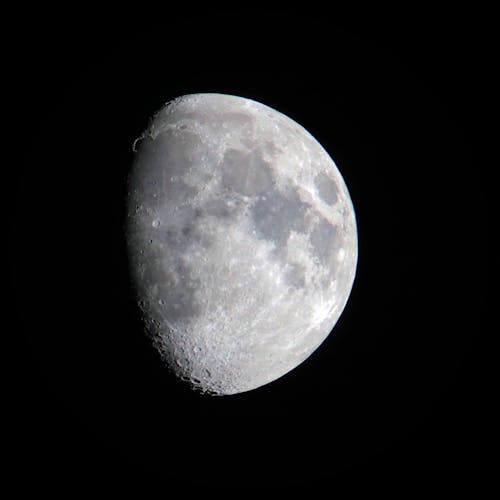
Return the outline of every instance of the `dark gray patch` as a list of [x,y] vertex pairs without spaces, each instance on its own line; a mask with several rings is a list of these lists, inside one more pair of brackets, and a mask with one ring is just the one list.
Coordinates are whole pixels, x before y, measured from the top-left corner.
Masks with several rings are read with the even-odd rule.
[[206,247],[207,246],[202,235],[195,224],[189,223],[185,225],[171,225],[158,232],[157,238],[162,243],[170,250],[174,252],[185,252],[187,249],[196,244]]
[[238,193],[248,196],[258,194],[270,189],[272,186],[272,172],[268,163],[263,160],[259,152],[253,151],[249,153],[233,149],[229,149],[225,154],[221,164],[222,176],[222,182],[225,187]]
[[267,141],[264,145],[264,152],[265,152],[271,156],[275,156],[279,153],[283,151],[282,150],[276,147],[275,143],[272,141]]
[[232,213],[225,200],[221,199],[212,199],[207,201],[203,208],[208,215],[212,215],[216,217],[225,218],[229,218],[232,214]]
[[315,177],[314,182],[318,191],[319,195],[326,203],[331,205],[337,202],[338,196],[338,189],[336,183],[327,175],[323,171]]
[[289,269],[285,275],[285,282],[289,285],[295,288],[305,288],[305,267],[297,263],[291,263]]
[[189,186],[181,178],[191,168],[202,163],[201,158],[210,158],[210,152],[199,137],[188,131],[176,132],[168,131],[160,134],[153,140],[145,139],[140,144],[135,164],[135,174],[133,183],[135,188],[139,188],[142,197],[149,199],[157,190],[161,197],[171,204],[175,204],[184,201],[194,195],[197,190]]
[[192,246],[197,245],[206,248],[210,245],[207,236],[200,231],[201,223],[202,225],[203,210],[199,208],[194,208],[190,206],[185,206],[175,212],[175,216],[166,219],[164,224],[154,232],[155,241],[174,253],[179,252],[183,253]]
[[[159,249],[148,247],[146,256],[143,255],[144,251],[142,249],[139,254],[134,249],[131,271],[132,269],[133,277],[137,289],[141,291],[140,295],[144,295],[147,294],[148,288],[155,283],[157,278],[161,273],[161,257]],[[138,248],[142,248],[142,242],[139,242]]]
[[161,281],[158,286],[159,292],[164,302],[163,309],[163,313],[168,321],[177,321],[184,318],[191,318],[199,314],[200,307],[195,298],[195,292],[200,284],[199,280],[193,279],[190,275],[189,269],[179,259],[171,269],[162,271]]
[[332,258],[342,245],[342,238],[337,227],[332,225],[326,220],[322,218],[311,234],[310,240],[312,245],[314,254],[318,257],[323,265],[328,266],[333,265],[334,261]]
[[252,116],[246,113],[230,112],[225,112],[221,117],[225,125],[232,129],[237,128],[250,128],[252,125],[254,120],[253,120]]
[[291,231],[305,232],[306,228],[305,217],[308,205],[302,202],[297,193],[293,191],[289,191],[286,196],[273,189],[267,196],[260,197],[251,208],[251,213],[256,231],[260,237],[270,240],[276,243],[277,250],[284,247]]
[[195,279],[191,277],[189,268],[184,264],[180,258],[176,259],[170,268],[166,271],[162,265],[161,254],[159,250],[151,251],[146,263],[142,277],[138,281],[140,296],[147,296],[156,286],[158,293],[158,298],[162,300],[161,309],[162,313],[168,321],[176,321],[183,318],[190,318],[197,315],[200,311],[200,307],[195,298],[195,292],[199,285],[199,280]]

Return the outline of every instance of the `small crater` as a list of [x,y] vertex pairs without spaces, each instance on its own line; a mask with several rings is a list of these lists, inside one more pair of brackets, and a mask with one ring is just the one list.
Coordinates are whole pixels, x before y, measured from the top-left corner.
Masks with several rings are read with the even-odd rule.
[[156,228],[160,227],[161,223],[162,222],[158,219],[154,219],[152,223],[152,225],[155,229]]
[[216,391],[212,389],[208,389],[204,391],[204,395],[205,394],[209,396],[216,396],[220,394]]

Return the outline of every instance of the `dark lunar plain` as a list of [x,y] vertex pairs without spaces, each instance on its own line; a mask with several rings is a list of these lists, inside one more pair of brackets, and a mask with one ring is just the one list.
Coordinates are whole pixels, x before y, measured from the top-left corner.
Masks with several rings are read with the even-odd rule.
[[[481,362],[485,339],[488,262],[487,233],[489,227],[484,178],[486,167],[473,143],[479,68],[472,32],[482,28],[474,16],[407,18],[348,22],[329,13],[246,11],[204,14],[149,12],[145,17],[131,10],[126,16],[91,13],[20,13],[6,19],[5,48],[9,91],[3,97],[14,111],[9,122],[12,138],[7,148],[15,160],[4,165],[10,256],[6,271],[15,304],[9,309],[4,334],[17,345],[3,354],[13,365],[7,380],[12,396],[8,475],[18,490],[55,491],[154,489],[165,496],[228,488],[241,492],[254,488],[314,491],[393,491],[397,493],[479,490],[489,477],[486,375]],[[333,333],[309,359],[282,379],[251,392],[228,397],[207,397],[194,393],[169,374],[143,333],[129,284],[123,230],[126,176],[133,157],[132,144],[147,126],[148,118],[171,98],[195,92],[221,92],[255,99],[288,115],[312,133],[332,156],[346,181],[357,214],[360,260],[351,297]]]

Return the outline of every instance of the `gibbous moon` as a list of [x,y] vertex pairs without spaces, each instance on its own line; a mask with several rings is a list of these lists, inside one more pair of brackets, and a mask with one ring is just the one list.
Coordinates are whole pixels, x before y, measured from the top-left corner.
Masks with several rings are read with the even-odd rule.
[[280,112],[250,99],[228,95],[207,93],[182,96],[168,103],[154,116],[144,134],[134,142],[135,159],[128,181],[127,238],[131,275],[148,332],[164,361],[173,372],[201,392],[226,395],[249,391],[274,381],[302,363],[328,336],[345,307],[353,284],[357,261],[357,233],[354,209],[346,186],[338,169],[323,147],[301,126]]

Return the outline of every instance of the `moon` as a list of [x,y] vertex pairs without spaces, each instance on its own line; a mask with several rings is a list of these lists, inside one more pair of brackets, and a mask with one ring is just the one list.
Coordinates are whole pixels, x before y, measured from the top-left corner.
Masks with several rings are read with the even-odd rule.
[[151,120],[147,129],[133,144],[135,156],[128,180],[126,234],[131,278],[147,332],[168,367],[195,390],[214,395],[230,395],[252,390],[278,379],[299,365],[315,351],[331,332],[346,305],[354,281],[358,256],[357,231],[354,208],[346,185],[335,163],[315,138],[303,127],[282,113],[254,100],[225,94],[202,93],[182,96],[166,104]]

